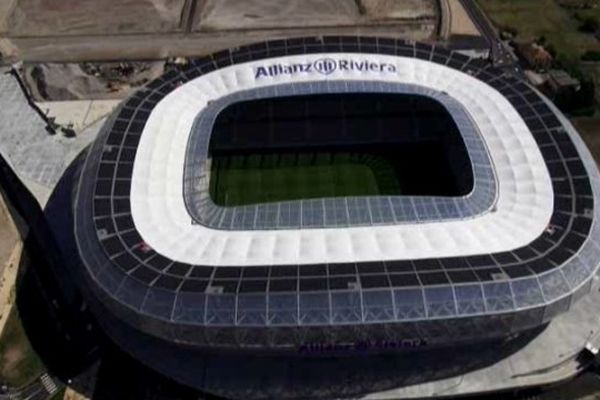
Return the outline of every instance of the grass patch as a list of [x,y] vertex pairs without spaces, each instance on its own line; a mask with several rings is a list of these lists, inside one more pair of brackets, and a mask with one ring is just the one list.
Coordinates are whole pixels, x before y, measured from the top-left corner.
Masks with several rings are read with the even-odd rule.
[[348,153],[283,153],[281,154],[247,155],[213,158],[211,170],[210,193],[216,204],[224,206],[233,206],[304,199],[349,196],[386,195],[398,195],[402,192],[393,167],[385,157],[370,155],[359,155]]
[[593,80],[596,90],[595,94],[596,96],[596,100],[599,101],[600,93],[600,62],[583,62],[579,67],[582,72]]
[[11,386],[18,387],[27,384],[39,376],[44,371],[44,367],[41,361],[33,349],[27,337],[21,322],[16,306],[14,306],[8,319],[3,333],[0,339],[0,381]]
[[579,9],[574,9],[573,12],[579,15],[582,19],[589,18],[594,18],[598,20],[600,20],[600,8],[596,7],[597,8]]
[[586,144],[600,168],[600,117],[577,117],[575,118],[571,118],[571,121]]
[[583,16],[600,14],[600,10],[581,11],[562,8],[555,0],[477,0],[478,4],[494,22],[497,26],[514,28],[518,31],[517,40],[533,41],[542,36],[556,49],[558,56],[568,62],[575,62],[587,51],[600,51],[600,42],[592,35],[578,31],[581,23],[574,16],[576,11]]

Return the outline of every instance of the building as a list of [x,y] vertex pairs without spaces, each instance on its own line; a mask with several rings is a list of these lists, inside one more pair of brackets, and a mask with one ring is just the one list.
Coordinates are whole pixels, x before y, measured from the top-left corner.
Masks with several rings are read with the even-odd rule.
[[575,92],[581,90],[581,82],[573,77],[564,70],[550,70],[548,73],[548,81],[549,88],[551,93],[556,94],[567,92]]
[[551,54],[542,46],[535,43],[531,43],[517,43],[515,47],[518,53],[528,64],[531,68],[539,70],[539,69],[546,70],[551,68],[553,62],[553,58]]
[[451,35],[445,46],[447,49],[458,52],[473,58],[489,59],[491,52],[491,44],[485,37],[481,36],[469,35],[455,34]]
[[[82,171],[76,197],[75,232],[90,294],[89,301],[101,324],[119,344],[138,355],[158,347],[253,354],[328,355],[358,350],[381,352],[467,345],[515,337],[545,325],[588,293],[600,260],[597,197],[600,191],[597,168],[581,140],[563,126],[559,113],[545,97],[524,83],[485,62],[440,47],[392,39],[355,37],[324,37],[272,41],[224,51],[195,61],[152,82],[121,105],[90,149]],[[214,165],[231,152],[303,152],[308,146],[326,152],[399,151],[406,147],[415,151],[405,156],[415,167],[406,169],[406,193],[287,198],[283,201],[228,203],[212,195]],[[158,351],[143,361],[188,384],[196,384],[190,367],[166,368],[176,351]],[[239,196],[256,189],[248,184]]]
[[547,74],[543,74],[536,72],[532,70],[525,70],[524,73],[529,83],[535,87],[536,88],[540,88],[548,81],[548,77]]

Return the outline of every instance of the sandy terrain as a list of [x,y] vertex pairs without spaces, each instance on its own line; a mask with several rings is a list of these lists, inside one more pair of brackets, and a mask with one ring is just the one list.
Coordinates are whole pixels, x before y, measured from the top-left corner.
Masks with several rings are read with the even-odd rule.
[[[169,32],[180,30],[180,20],[185,0],[41,0],[8,0],[17,2],[8,19],[8,31],[11,36],[25,36],[99,34],[132,33]],[[0,4],[7,2],[7,0],[0,0]],[[4,6],[0,5],[0,13]]]
[[363,7],[367,16],[378,19],[424,19],[435,18],[436,14],[436,8],[435,1],[429,0],[362,0]]
[[238,29],[284,27],[315,26],[343,24],[350,24],[359,17],[359,11],[354,0],[331,0],[327,1],[317,0],[288,0],[284,1],[266,0],[208,0],[204,8],[197,10],[195,30],[214,29]]
[[207,0],[205,6],[197,10],[195,30],[216,29],[237,29],[287,27],[347,25],[367,22],[371,20],[416,19],[434,19],[436,15],[435,0],[362,0],[360,9],[355,0],[288,0],[284,1],[272,0]]
[[480,35],[478,30],[472,21],[463,7],[459,0],[448,0],[450,19],[450,35],[473,35],[477,36]]
[[5,32],[10,37],[41,37],[46,36],[159,33],[212,30],[311,27],[348,25],[383,20],[435,20],[437,12],[436,0],[243,0],[53,0],[0,0],[0,33]]
[[0,65],[2,65],[2,61],[6,60],[7,63],[14,62],[18,51],[14,44],[9,40],[0,38]]
[[3,203],[4,201],[2,197],[0,197],[0,214],[0,275],[1,275],[4,264],[11,254],[19,238],[16,232],[11,218],[8,214],[8,211]]
[[181,56],[198,56],[222,49],[265,40],[291,37],[323,35],[370,35],[389,36],[421,41],[435,39],[438,22],[437,0],[188,0],[0,0],[0,30],[7,30],[4,40],[0,32],[0,51],[4,56],[4,63],[11,63],[20,59],[29,62],[62,62],[158,59]]
[[229,48],[262,41],[292,37],[323,35],[363,35],[395,37],[419,41],[428,41],[434,39],[436,23],[411,24],[399,23],[377,23],[339,27],[304,27],[284,29],[252,29],[240,31],[207,31],[184,35],[137,35],[113,37],[109,36],[97,36],[49,38],[25,38],[11,39],[10,43],[17,49],[16,54],[23,60],[35,62],[75,62],[83,60],[135,60],[161,59],[179,56],[194,57]]
[[8,29],[8,23],[10,15],[11,15],[17,0],[2,0],[0,3],[0,35],[6,33]]
[[[14,325],[5,330],[14,302],[15,286],[19,263],[23,246],[20,237],[5,203],[4,197],[0,193],[0,337],[4,341],[0,343],[0,376],[9,377],[19,373],[17,369],[19,364],[24,357],[26,350],[19,342],[12,342],[15,336]],[[5,340],[16,345],[13,347],[7,347]]]

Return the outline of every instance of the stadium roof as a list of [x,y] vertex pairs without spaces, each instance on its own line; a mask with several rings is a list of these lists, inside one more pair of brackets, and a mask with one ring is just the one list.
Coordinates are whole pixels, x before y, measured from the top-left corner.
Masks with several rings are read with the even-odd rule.
[[[196,117],[187,146],[184,165],[184,199],[187,210],[196,222],[209,228],[231,230],[254,230],[316,228],[340,228],[385,225],[465,218],[474,216],[490,210],[496,202],[496,180],[486,147],[477,128],[467,112],[461,104],[446,94],[412,84],[374,81],[330,81],[326,80],[263,86],[259,88],[239,91],[210,102]],[[456,124],[464,141],[474,172],[474,188],[467,195],[453,198],[448,196],[361,196],[273,203],[244,207],[217,207],[208,195],[207,163],[209,143],[217,114],[234,102],[298,95],[348,93],[386,93],[415,95],[427,97],[440,103],[447,111]],[[338,143],[350,140],[361,146],[380,140],[386,143],[394,143],[392,138],[378,138],[376,124],[369,120],[371,141],[345,138],[340,130],[336,132]],[[285,134],[296,139],[288,145],[298,146],[322,142],[318,132],[311,134],[312,126],[306,136],[298,140],[298,133],[288,128]],[[402,127],[397,126],[387,134],[402,139]]]
[[[507,99],[491,87],[475,78],[446,66],[417,59],[380,55],[362,55],[347,53],[329,53],[326,58],[334,63],[351,62],[393,66],[395,72],[375,70],[362,71],[337,69],[327,74],[313,72],[257,76],[260,69],[275,66],[311,65],[324,58],[320,54],[280,57],[222,68],[185,83],[166,96],[151,112],[143,129],[132,174],[131,195],[132,215],[135,225],[147,244],[161,254],[177,261],[193,264],[228,266],[327,263],[411,259],[461,256],[509,251],[533,241],[547,228],[553,209],[552,184],[539,148],[524,121]],[[396,90],[388,82],[409,84],[437,93],[438,98],[443,98],[442,92],[462,106],[477,128],[489,152],[498,190],[493,206],[475,216],[467,207],[449,222],[432,207],[429,213],[434,221],[420,220],[408,221],[402,218],[402,224],[381,226],[374,224],[366,201],[356,212],[366,216],[368,227],[340,227],[321,229],[254,229],[255,212],[241,217],[252,219],[253,223],[236,229],[218,230],[199,224],[190,224],[190,215],[181,196],[187,145],[196,119],[210,102],[237,92],[270,86],[275,93],[278,85],[292,82],[293,86],[286,88],[290,92],[308,90],[312,93],[326,91],[337,82],[342,84],[341,90],[355,90],[364,82],[380,82],[371,91]],[[208,180],[206,171],[195,167],[191,184]],[[323,209],[322,201],[310,201],[311,207]],[[201,196],[201,201],[210,202],[208,196]],[[488,168],[488,180],[493,178],[488,166],[481,165]],[[211,131],[205,128],[204,133],[207,137]]]
[[[573,300],[586,293],[600,260],[598,217],[598,171],[583,142],[549,101],[526,84],[486,63],[442,48],[388,39],[330,37],[281,40],[230,50],[196,61],[184,69],[174,69],[127,100],[115,114],[91,149],[82,173],[76,212],[76,229],[78,245],[94,287],[113,310],[139,328],[153,334],[194,344],[284,346],[300,341],[282,330],[280,342],[229,334],[217,335],[170,329],[182,325],[234,328],[253,326],[277,332],[277,327],[314,327],[327,336],[322,329],[331,325],[392,324],[433,320],[470,322],[456,317],[483,316],[495,329],[479,318],[480,329],[449,329],[442,335],[435,326],[420,324],[415,335],[461,339],[503,334],[537,326],[569,308]],[[447,199],[403,198],[369,198],[359,203],[350,197],[332,206],[324,200],[294,203],[297,208],[293,223],[265,225],[264,207],[247,207],[228,212],[211,203],[206,190],[206,169],[202,168],[213,108],[238,99],[294,93],[316,93],[345,90],[419,93],[438,99],[453,114],[470,154],[476,182],[474,192],[462,198]],[[284,221],[290,208],[281,202],[266,219]],[[328,214],[345,205],[347,219],[328,224]],[[200,166],[186,176],[187,166]],[[140,321],[141,316],[152,319],[152,325]]]

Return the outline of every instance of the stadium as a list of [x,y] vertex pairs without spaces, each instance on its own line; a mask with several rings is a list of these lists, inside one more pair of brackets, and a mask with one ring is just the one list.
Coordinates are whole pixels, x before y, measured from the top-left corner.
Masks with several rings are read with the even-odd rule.
[[589,292],[600,261],[597,197],[600,193],[598,170],[585,145],[552,103],[525,83],[483,61],[438,46],[374,37],[315,37],[273,41],[226,50],[173,69],[134,94],[117,109],[87,153],[76,194],[75,232],[91,303],[101,325],[119,342],[137,332],[153,341],[204,351],[323,355],[360,348],[377,352],[455,346],[515,336],[547,324]]

